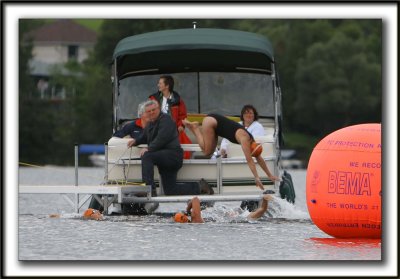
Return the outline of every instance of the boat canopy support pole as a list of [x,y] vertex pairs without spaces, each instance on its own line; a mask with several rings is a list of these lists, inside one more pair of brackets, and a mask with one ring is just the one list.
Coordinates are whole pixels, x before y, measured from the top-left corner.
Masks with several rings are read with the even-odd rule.
[[[280,129],[278,116],[282,113],[280,108],[281,98],[281,94],[280,87],[278,83],[278,77],[276,71],[275,63],[271,64],[272,71],[272,75],[271,75],[273,83],[274,91],[274,111],[275,109],[274,124],[275,128],[274,129],[274,144],[277,149],[278,149],[282,148],[279,146],[279,139]],[[274,175],[276,176],[280,176],[279,169],[280,168],[274,168]],[[273,182],[274,183],[274,187],[276,190],[277,186],[277,182]],[[279,163],[277,159],[275,166]],[[280,152],[279,150],[277,151]]]
[[113,111],[113,134],[116,130],[118,125],[117,120],[117,116],[118,96],[118,86],[119,80],[118,82],[117,63],[117,58],[114,59],[113,68],[114,66],[113,71],[112,81],[113,87],[112,102],[114,110]]
[[261,195],[220,195],[222,196],[216,195],[197,195],[189,196],[191,195],[179,196],[171,196],[153,197],[149,198],[132,196],[133,197],[126,197],[122,199],[122,203],[142,203],[165,202],[172,202],[170,203],[179,202],[186,202],[190,200],[196,196],[202,201],[232,201],[255,200],[261,200],[263,197],[262,193]]
[[[75,186],[78,187],[78,151],[79,147],[77,143],[76,142],[74,147],[75,161]],[[75,213],[79,213],[79,195],[77,192],[75,195],[75,204],[74,202],[75,208]]]
[[104,172],[105,172],[104,177],[104,184],[106,184],[108,180],[108,142],[105,142],[104,145],[105,155]]
[[222,180],[222,156],[219,154],[217,157],[217,192],[218,194],[222,194],[223,193]]

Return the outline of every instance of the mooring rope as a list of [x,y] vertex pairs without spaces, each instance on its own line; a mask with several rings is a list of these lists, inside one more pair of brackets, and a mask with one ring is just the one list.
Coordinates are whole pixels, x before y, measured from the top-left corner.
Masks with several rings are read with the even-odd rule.
[[[60,170],[59,167],[47,166],[39,165],[31,163],[21,162],[19,162],[19,165],[27,166],[32,167],[44,169],[56,169],[57,171],[64,172],[70,172],[65,170]],[[128,182],[127,180],[112,180],[114,181],[119,185],[118,181],[119,182],[121,182],[121,185],[132,185],[141,186],[145,186],[145,183]],[[98,177],[92,175],[82,174],[81,174],[82,176],[87,177],[94,178],[98,179]],[[122,154],[121,158],[123,156]],[[115,166],[115,163],[114,164]]]
[[[125,151],[115,160],[112,167],[108,171],[108,175],[112,169],[117,165],[117,162],[121,160],[122,162],[123,164],[123,168],[124,180],[115,180],[115,181],[118,185],[120,181],[123,184],[132,184],[136,185],[137,183],[128,181],[129,169],[131,161],[132,153],[132,149],[131,147],[127,147]],[[126,153],[129,149],[130,151],[128,162],[128,169],[126,172],[125,163],[123,159],[122,161],[121,159]],[[145,183],[140,183],[140,185],[145,185]]]

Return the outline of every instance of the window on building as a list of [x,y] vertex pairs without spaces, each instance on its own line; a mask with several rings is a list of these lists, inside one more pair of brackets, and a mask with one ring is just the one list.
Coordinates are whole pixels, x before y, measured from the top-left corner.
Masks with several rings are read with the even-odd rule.
[[76,45],[69,45],[68,48],[68,58],[69,60],[76,59],[74,60],[78,59],[78,46]]

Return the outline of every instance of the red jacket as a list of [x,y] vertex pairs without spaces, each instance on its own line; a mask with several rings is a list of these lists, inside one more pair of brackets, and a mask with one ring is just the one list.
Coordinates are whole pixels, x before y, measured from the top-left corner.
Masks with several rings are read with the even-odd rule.
[[[184,127],[182,120],[186,118],[187,116],[187,111],[186,106],[183,100],[177,92],[173,91],[172,96],[172,98],[167,100],[169,107],[169,112],[174,121],[176,122],[177,128],[181,126]],[[163,96],[161,92],[156,93],[149,96],[150,99],[158,101],[161,108],[162,100]]]
[[[177,92],[173,91],[172,98],[167,100],[169,109],[169,113],[176,124],[177,128],[181,126],[184,127],[182,120],[187,117],[187,111],[186,106],[183,100]],[[190,139],[183,130],[179,135],[179,140],[181,144],[190,144],[192,143]],[[161,108],[163,96],[161,92],[157,92],[157,93],[150,95],[148,99],[157,100]],[[184,159],[191,159],[191,151],[184,151]]]

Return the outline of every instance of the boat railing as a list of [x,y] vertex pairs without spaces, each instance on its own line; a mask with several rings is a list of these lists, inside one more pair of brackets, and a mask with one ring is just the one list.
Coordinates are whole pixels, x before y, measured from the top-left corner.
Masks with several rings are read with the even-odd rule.
[[[109,165],[116,164],[127,164],[126,160],[133,165],[141,166],[139,153],[141,148],[148,146],[142,145],[132,148],[128,148],[126,144],[128,139],[117,139],[118,143],[110,141],[105,144],[105,161],[106,159],[104,181],[103,185],[96,186],[86,185],[79,185],[78,180],[78,146],[75,144],[75,185],[67,185],[61,186],[55,185],[51,186],[19,185],[19,194],[62,194],[65,199],[75,208],[75,212],[79,213],[80,208],[92,197],[102,203],[105,210],[104,214],[108,214],[108,206],[115,202],[120,203],[127,203],[138,202],[142,203],[161,202],[184,202],[194,196],[164,196],[152,197],[150,186],[128,181],[116,184],[110,183],[110,172]],[[230,179],[223,178],[223,174],[224,166],[247,163],[245,158],[236,157],[224,158],[218,157],[211,159],[191,159],[185,160],[184,165],[188,166],[193,165],[196,169],[196,165],[203,164],[209,167],[207,172],[216,183],[216,195],[205,195],[200,198],[205,201],[228,201],[259,200],[262,198],[262,194],[249,194],[239,192],[232,194],[224,194],[223,185]],[[199,151],[201,150],[198,144],[183,144],[183,149],[187,151]],[[267,161],[273,161],[277,159],[275,154],[263,157]],[[145,197],[140,197],[133,195],[138,192],[145,193]],[[72,201],[67,194],[73,194],[75,198]],[[109,151],[126,150],[116,154]],[[263,144],[271,144],[271,142],[266,142]],[[125,154],[128,150],[130,154]],[[85,195],[82,199],[80,195]]]
[[[214,156],[210,158],[197,159],[199,158],[184,159],[182,168],[178,171],[177,182],[195,182],[204,179],[215,188],[216,194],[223,194],[225,186],[245,186],[254,185],[254,178],[247,165],[247,161],[241,149],[240,145],[232,144],[228,151],[228,157]],[[127,147],[128,138],[111,138],[108,143],[109,152],[106,161],[105,168],[106,183],[112,183],[115,181],[122,181],[141,182],[141,165],[140,150],[148,146],[145,144],[130,148]],[[273,143],[274,139],[270,136],[256,137],[256,141],[262,143],[264,149],[262,154],[270,169],[275,175],[279,175],[276,165],[278,160]],[[198,152],[202,150],[198,144],[180,144],[185,151]],[[276,185],[269,178],[262,176],[262,181],[265,186],[275,189]],[[161,182],[157,168],[155,168],[154,176],[155,182],[160,185],[160,193],[163,194]],[[255,157],[253,160],[257,164]],[[260,173],[263,170],[259,169]]]

